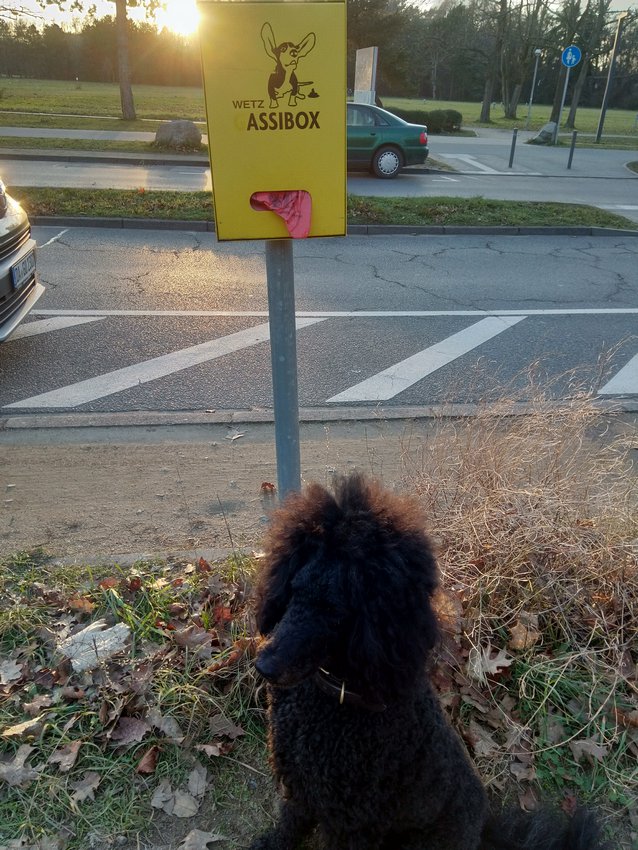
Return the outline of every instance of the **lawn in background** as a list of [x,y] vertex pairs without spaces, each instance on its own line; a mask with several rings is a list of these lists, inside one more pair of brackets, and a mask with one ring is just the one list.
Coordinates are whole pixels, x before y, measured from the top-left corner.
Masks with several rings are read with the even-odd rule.
[[[70,116],[94,116],[117,119],[120,114],[120,97],[118,84],[66,81],[11,79],[1,79],[0,84],[0,125],[45,126],[62,126],[57,118],[54,122],[44,116],[15,116],[6,112],[55,113]],[[205,118],[203,89],[195,87],[168,87],[140,85],[132,87],[138,118],[158,120],[180,118],[203,122]],[[382,97],[385,108],[424,109],[428,111],[436,109],[455,109],[462,113],[464,126],[479,125],[480,103],[392,97]],[[638,142],[638,130],[635,111],[608,109],[603,134],[635,136]],[[496,105],[491,112],[491,126],[504,129],[524,126],[527,115],[527,103],[521,103],[516,120],[504,118],[502,105]],[[580,133],[596,133],[600,109],[580,108],[577,113],[576,128]],[[533,104],[530,129],[538,129],[549,120],[551,105]],[[132,129],[150,129],[141,121],[125,123]],[[81,121],[63,126],[88,126]],[[112,128],[112,123],[108,122],[103,126]]]

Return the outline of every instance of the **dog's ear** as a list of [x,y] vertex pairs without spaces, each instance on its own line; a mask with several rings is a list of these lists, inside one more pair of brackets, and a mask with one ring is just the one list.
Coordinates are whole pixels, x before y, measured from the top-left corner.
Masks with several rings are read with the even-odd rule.
[[292,582],[295,576],[304,566],[317,557],[317,551],[322,545],[326,523],[337,509],[333,497],[319,485],[312,484],[302,493],[291,493],[273,514],[265,542],[266,553],[256,589],[256,620],[259,631],[264,635],[270,634],[282,618],[290,600]]
[[342,489],[341,502],[352,518],[347,544],[343,551],[344,591],[348,596],[347,606],[350,612],[351,624],[346,650],[348,666],[366,691],[390,698],[411,687],[426,663],[427,655],[438,639],[437,621],[430,602],[437,585],[437,567],[431,544],[424,530],[420,506],[413,499],[392,493],[371,482],[351,478]]
[[316,35],[312,32],[307,34],[297,47],[298,47],[298,58],[301,58],[307,55],[314,47],[316,42]]
[[275,38],[271,25],[267,22],[262,26],[261,33],[262,40],[266,52],[268,56],[277,61],[276,48],[277,46]]
[[431,604],[431,596],[436,586],[436,565],[432,554],[425,541],[408,544],[404,540],[403,551],[381,555],[383,563],[373,557],[366,566],[366,571],[376,574],[379,578],[360,582],[356,598],[351,601],[351,609],[355,614],[348,649],[348,664],[369,692],[390,698],[408,689],[425,666],[428,654],[438,639],[438,626]]

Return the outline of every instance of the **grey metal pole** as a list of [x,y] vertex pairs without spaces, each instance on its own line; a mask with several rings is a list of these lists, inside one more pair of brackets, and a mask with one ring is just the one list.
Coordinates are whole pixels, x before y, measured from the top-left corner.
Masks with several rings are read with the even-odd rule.
[[571,67],[567,67],[566,70],[565,80],[559,113],[555,131],[554,140],[554,144],[558,144],[558,135],[564,106],[566,97]]
[[510,154],[509,161],[509,168],[512,168],[514,157],[516,145],[518,129],[514,127],[513,132]]
[[535,63],[532,83],[528,105],[528,111],[524,129],[528,131],[531,115],[532,105],[536,82],[539,60],[542,51],[538,48],[534,50],[535,56]]
[[293,254],[292,239],[266,240],[266,264],[274,403],[275,437],[279,496],[282,500],[289,492],[299,490],[301,486],[296,337]]
[[595,140],[597,144],[601,138],[606,114],[607,106],[611,90],[616,59],[620,44],[623,23],[628,13],[625,12],[619,15],[617,22],[617,28],[610,62],[605,90]]
[[571,169],[575,146],[576,145],[577,131],[573,130],[570,149],[567,166],[567,170]]

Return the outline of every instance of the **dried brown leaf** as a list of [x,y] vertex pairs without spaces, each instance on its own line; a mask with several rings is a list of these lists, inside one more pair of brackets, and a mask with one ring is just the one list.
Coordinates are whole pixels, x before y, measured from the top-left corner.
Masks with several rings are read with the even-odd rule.
[[44,721],[43,714],[31,719],[4,729],[1,734],[1,738],[23,738],[37,735],[41,731]]
[[137,773],[146,774],[152,774],[155,772],[160,751],[159,746],[155,745],[148,749],[138,763],[136,770]]
[[16,662],[15,660],[7,659],[7,660],[0,662],[0,684],[11,684],[21,680],[23,673],[23,665]]
[[18,749],[12,761],[6,762],[0,762],[0,780],[4,781],[10,786],[14,786],[25,787],[37,778],[43,766],[31,767],[27,766],[26,762],[34,748],[23,743]]
[[183,842],[179,846],[178,850],[208,850],[208,844],[227,840],[225,836],[218,834],[196,830],[192,830],[185,838]]
[[181,743],[185,736],[175,718],[170,715],[163,715],[155,708],[149,710],[146,720],[155,728],[162,732],[166,737],[177,743]]
[[32,702],[23,704],[24,710],[32,718],[40,714],[42,709],[50,707],[53,701],[52,696],[47,694],[47,695],[37,695]]
[[205,794],[207,787],[207,770],[201,763],[197,762],[195,766],[188,776],[187,785],[189,792],[195,797],[201,797]]
[[487,729],[482,726],[473,719],[470,722],[465,734],[477,756],[489,756],[498,750],[499,746]]
[[242,728],[234,724],[223,715],[219,714],[210,719],[210,731],[213,736],[224,736],[234,740],[238,737],[242,736],[246,733]]
[[472,647],[469,654],[467,666],[469,676],[482,683],[487,682],[487,676],[493,676],[501,672],[502,669],[511,665],[514,659],[508,657],[505,649],[499,649],[495,654],[489,641],[486,647]]
[[569,742],[569,746],[576,761],[580,761],[583,755],[587,757],[589,761],[603,762],[608,752],[608,747],[600,744],[592,739],[586,739],[582,740],[574,740]]
[[96,791],[101,781],[101,777],[99,773],[90,771],[86,771],[81,780],[68,783],[75,793],[71,797],[71,804],[76,813],[78,810],[78,804],[87,799],[93,800]]
[[74,741],[67,745],[57,749],[48,759],[48,764],[58,764],[60,773],[67,773],[73,766],[77,758],[80,748],[82,745],[82,741]]
[[145,721],[131,717],[121,717],[117,725],[111,733],[110,738],[119,746],[126,746],[131,744],[140,742],[152,727]]

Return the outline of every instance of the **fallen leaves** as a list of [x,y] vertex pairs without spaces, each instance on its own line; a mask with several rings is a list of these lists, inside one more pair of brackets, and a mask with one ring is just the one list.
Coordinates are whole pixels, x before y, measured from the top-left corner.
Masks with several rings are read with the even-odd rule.
[[180,818],[187,818],[192,817],[197,813],[201,800],[207,790],[207,770],[201,764],[197,763],[189,775],[187,782],[188,791],[172,787],[169,779],[164,779],[157,787],[151,800],[151,806],[160,809],[169,815]]
[[41,765],[37,767],[30,767],[26,763],[30,756],[34,751],[34,747],[23,744],[18,749],[13,759],[4,763],[0,762],[0,780],[4,781],[10,786],[18,786],[24,788],[38,777],[42,769]]
[[[179,819],[196,815],[209,784],[207,768],[197,760],[228,755],[244,732],[229,716],[207,706],[224,705],[224,696],[255,652],[254,624],[247,605],[250,590],[237,560],[233,565],[231,580],[205,558],[187,564],[161,564],[122,576],[110,575],[84,585],[76,584],[72,591],[20,579],[0,601],[16,607],[35,600],[42,617],[32,629],[25,625],[25,639],[0,658],[0,695],[7,710],[0,735],[5,753],[0,756],[0,787],[25,789],[37,781],[39,790],[66,788],[72,812],[90,822],[90,803],[102,793],[112,793],[111,782],[124,779],[150,802]],[[154,779],[166,756],[176,763],[194,764],[183,785]],[[214,833],[193,831],[183,840],[183,849],[205,847],[224,838]],[[50,849],[48,844],[31,844],[25,839],[18,846]],[[247,693],[253,690],[252,678],[247,677]]]
[[471,648],[469,654],[467,667],[470,677],[483,684],[487,682],[488,676],[494,676],[500,673],[504,668],[508,667],[512,664],[514,659],[508,656],[504,649],[493,650],[489,641],[485,647],[480,646]]

